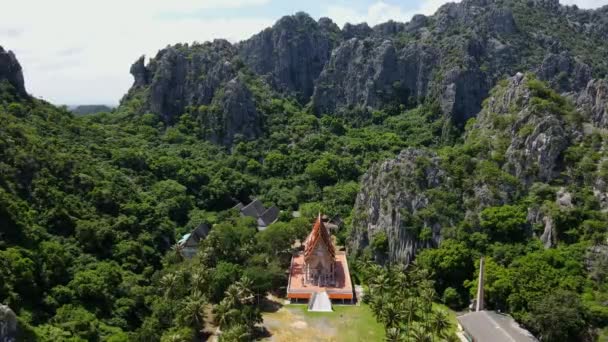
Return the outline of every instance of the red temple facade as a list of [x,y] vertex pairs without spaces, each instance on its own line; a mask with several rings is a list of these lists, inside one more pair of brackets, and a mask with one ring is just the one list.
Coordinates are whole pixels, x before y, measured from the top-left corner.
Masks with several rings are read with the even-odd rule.
[[287,297],[291,299],[310,299],[314,293],[326,291],[330,299],[354,300],[354,295],[345,252],[337,251],[334,245],[329,232],[319,215],[313,226],[312,230],[304,242],[304,249],[292,257],[290,269],[290,276],[287,291]]

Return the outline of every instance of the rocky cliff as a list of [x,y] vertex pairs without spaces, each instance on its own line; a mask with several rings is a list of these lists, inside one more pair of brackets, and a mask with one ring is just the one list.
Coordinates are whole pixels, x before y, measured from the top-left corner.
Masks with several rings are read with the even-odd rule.
[[[559,239],[567,239],[567,230],[573,228],[563,219],[578,206],[582,205],[582,195],[572,194],[582,188],[593,189],[593,195],[599,206],[607,208],[605,148],[597,141],[605,128],[605,80],[591,80],[583,90],[567,97],[561,96],[533,75],[519,73],[501,82],[492,90],[477,118],[468,126],[462,146],[457,146],[457,156],[448,154],[441,156],[429,151],[407,149],[394,159],[382,162],[370,168],[363,178],[360,192],[357,197],[353,222],[352,248],[359,251],[371,244],[376,234],[383,231],[389,239],[389,260],[409,263],[418,249],[438,245],[453,228],[459,217],[472,227],[471,233],[478,231],[480,214],[485,208],[523,202],[527,207],[527,220],[533,231],[546,247],[554,246]],[[571,184],[575,187],[553,186],[548,184]],[[580,175],[582,165],[587,172]]]
[[[437,191],[447,191],[448,183],[447,173],[440,167],[440,161],[436,154],[428,151],[413,149],[405,149],[394,159],[382,162],[372,167],[362,178],[362,188],[357,197],[355,207],[354,229],[351,241],[352,247],[358,251],[371,243],[377,234],[384,233],[388,239],[388,256],[391,261],[397,260],[406,263],[410,262],[419,248],[437,246],[441,238],[441,221],[436,217],[428,217],[420,214],[429,206],[432,198]],[[420,227],[430,228],[431,234],[425,238],[421,238]]]
[[244,62],[256,73],[263,76],[275,89],[294,96],[304,103],[308,101],[313,92],[316,80],[329,59],[333,49],[341,39],[341,32],[337,25],[327,18],[322,18],[317,22],[305,13],[297,13],[296,15],[283,17],[274,26],[259,33],[238,45],[239,54]]
[[18,329],[17,331],[18,323],[17,318],[14,312],[7,306],[0,304],[0,342],[13,342],[17,341],[17,337]]
[[5,51],[1,45],[0,48],[0,86],[4,87],[8,87],[7,91],[24,98],[28,97],[28,95],[24,85],[24,80],[21,66],[12,51]]
[[175,123],[183,113],[190,113],[197,117],[205,133],[203,137],[213,142],[229,146],[237,135],[251,140],[261,135],[263,120],[257,110],[252,93],[240,72],[244,66],[238,57],[238,50],[230,43],[224,40],[216,40],[202,44],[170,46],[162,50],[146,65],[143,55],[131,66],[131,73],[135,80],[133,86],[122,101],[122,106],[136,104],[136,110],[142,113],[147,112],[158,114],[163,122],[170,125]]
[[[557,0],[535,1],[513,0],[465,0],[458,4],[448,3],[431,16],[416,15],[409,23],[388,22],[370,28],[367,24],[345,25],[341,30],[328,17],[316,21],[304,13],[284,17],[273,26],[236,45],[220,40],[211,43],[173,46],[160,51],[146,66],[141,58],[130,68],[135,80],[126,100],[140,96],[140,110],[157,114],[167,123],[172,123],[191,106],[208,105],[227,82],[233,79],[242,67],[254,73],[277,93],[297,98],[301,104],[309,103],[316,114],[368,116],[374,108],[393,111],[427,102],[437,102],[445,117],[461,128],[468,118],[476,116],[490,89],[503,77],[520,72],[532,71],[561,93],[579,93],[592,78],[605,75],[608,70],[606,35],[608,30],[605,18],[606,8],[591,11],[560,5]],[[253,137],[258,135],[248,131],[243,135]]]

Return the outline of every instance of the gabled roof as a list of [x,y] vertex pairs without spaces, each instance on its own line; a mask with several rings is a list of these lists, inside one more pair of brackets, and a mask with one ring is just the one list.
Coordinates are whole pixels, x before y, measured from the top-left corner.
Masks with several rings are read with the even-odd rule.
[[335,258],[335,250],[332,242],[331,237],[321,218],[321,214],[319,214],[311,232],[305,241],[305,246],[304,255],[306,259],[311,255],[318,243],[322,241],[330,255]]
[[263,213],[258,219],[258,225],[265,227],[273,223],[277,220],[280,213],[280,211],[276,206],[272,206],[265,211]]
[[240,210],[242,215],[257,218],[261,216],[266,210],[266,209],[263,204],[258,200],[256,199],[250,203],[242,208]]
[[205,223],[201,223],[197,228],[192,231],[192,234],[196,236],[199,240],[206,238],[206,237],[208,234],[210,229],[209,225]]
[[201,223],[198,227],[189,233],[183,235],[181,239],[177,243],[182,247],[196,247],[201,240],[205,238],[208,234],[209,230],[209,226],[205,223]]

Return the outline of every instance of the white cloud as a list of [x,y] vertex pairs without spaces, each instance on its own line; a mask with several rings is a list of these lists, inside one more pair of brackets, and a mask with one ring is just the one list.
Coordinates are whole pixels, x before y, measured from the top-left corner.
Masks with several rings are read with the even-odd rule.
[[[15,52],[23,67],[28,91],[36,96],[41,96],[55,104],[100,103],[116,104],[132,83],[129,67],[140,55],[154,56],[159,49],[171,44],[224,38],[233,41],[243,39],[272,24],[273,20],[264,18],[252,18],[248,19],[228,18],[196,19],[175,14],[190,14],[194,11],[200,11],[251,6],[264,4],[270,0],[185,0],[181,1],[149,0],[111,0],[99,1],[65,0],[41,1],[29,0],[0,0],[0,44]],[[166,13],[171,13],[176,18],[166,19]],[[10,1],[10,5],[1,3]]]
[[[395,4],[391,4],[381,0],[373,3],[362,12],[360,12],[350,7],[333,5],[327,7],[324,15],[334,20],[339,26],[343,26],[347,22],[355,24],[358,23],[366,22],[371,26],[390,20],[405,22],[409,21],[414,14],[420,14],[431,15],[442,5],[448,2],[444,0],[426,0],[418,1],[418,4],[413,9],[405,10],[400,6]],[[458,2],[461,0],[451,1]]]
[[[432,15],[444,4],[450,2],[460,2],[460,0],[453,0],[449,1],[443,0],[418,0],[413,8],[406,10],[399,5],[387,2],[383,0],[379,0],[371,4],[363,11],[358,11],[352,7],[331,5],[326,7],[324,15],[333,19],[339,26],[343,26],[346,22],[355,23],[367,22],[371,26],[387,21],[391,19],[396,21],[407,22],[416,14]],[[573,5],[575,4],[581,8],[597,8],[608,4],[608,0],[559,0],[563,5]]]
[[580,8],[584,8],[588,9],[601,7],[607,5],[608,5],[608,0],[560,0],[560,3],[564,5],[576,5]]
[[[160,48],[180,42],[204,41],[216,38],[224,38],[234,41],[244,39],[272,24],[275,18],[255,17],[244,19],[223,15],[221,10],[245,8],[270,4],[269,0],[34,0],[0,0],[0,45],[15,52],[23,67],[28,91],[36,96],[41,96],[55,103],[105,103],[116,104],[133,82],[129,72],[130,64],[143,54],[153,57]],[[429,15],[447,1],[443,0],[416,0],[417,5],[406,8],[395,0],[371,0],[370,5],[360,12],[350,7],[329,5],[323,15],[331,17],[340,25],[346,22],[358,23],[365,21],[372,25],[389,20],[408,21],[413,14],[420,13]],[[565,4],[576,4],[584,8],[596,7],[606,4],[608,0],[561,0]],[[202,14],[206,19],[197,19],[194,14]]]

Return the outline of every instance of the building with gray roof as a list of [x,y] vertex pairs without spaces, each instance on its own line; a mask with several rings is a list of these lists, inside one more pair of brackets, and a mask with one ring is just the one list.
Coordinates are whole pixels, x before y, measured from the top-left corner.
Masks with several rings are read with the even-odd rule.
[[484,342],[488,341],[497,342],[531,342],[538,341],[531,333],[521,327],[511,316],[493,311],[482,310],[470,313],[457,317],[460,328],[460,332],[466,339],[466,341],[477,342]]

